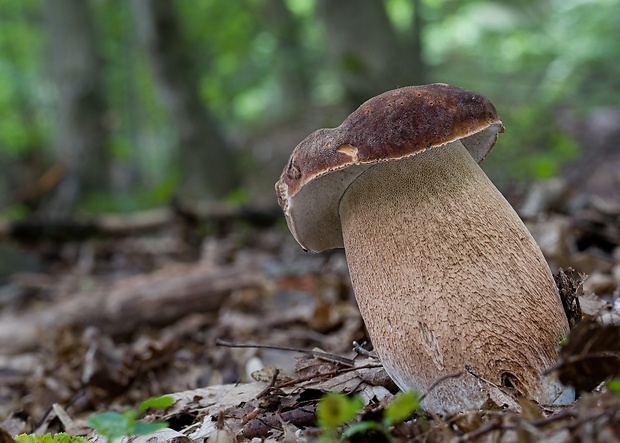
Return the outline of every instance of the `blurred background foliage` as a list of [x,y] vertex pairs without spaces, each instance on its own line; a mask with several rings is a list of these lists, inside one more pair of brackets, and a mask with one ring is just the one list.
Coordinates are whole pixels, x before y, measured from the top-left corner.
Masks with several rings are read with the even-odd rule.
[[274,203],[272,187],[294,146],[315,128],[338,125],[361,101],[386,90],[410,84],[445,82],[479,91],[493,100],[507,129],[483,167],[503,189],[559,174],[564,164],[580,158],[585,148],[580,132],[589,115],[602,109],[618,110],[620,83],[620,0],[524,0],[518,3],[481,0],[255,0],[0,0],[0,210],[6,215],[39,213],[63,216],[76,212],[128,211],[164,204],[174,196],[195,200],[232,199],[238,202]]

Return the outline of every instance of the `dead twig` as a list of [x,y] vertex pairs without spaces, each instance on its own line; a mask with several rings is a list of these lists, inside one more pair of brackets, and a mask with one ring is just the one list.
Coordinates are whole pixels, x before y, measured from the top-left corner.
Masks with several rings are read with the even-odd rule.
[[557,364],[548,369],[543,372],[543,375],[548,375],[561,369],[565,366],[568,365],[587,360],[599,359],[606,358],[606,359],[611,358],[618,360],[620,363],[620,352],[608,351],[600,351],[602,352],[589,353],[578,355],[570,356],[564,359]]
[[256,398],[261,398],[271,392],[272,389],[275,388],[276,381],[280,371],[278,368],[276,368],[272,377],[268,385],[258,394]]
[[476,429],[472,431],[457,437],[456,441],[460,443],[465,442],[473,441],[482,436],[489,433],[497,430],[502,431],[516,428],[513,426],[506,426],[502,425],[501,416],[493,419],[487,424]]
[[316,351],[289,347],[264,344],[242,343],[237,343],[229,342],[219,339],[216,340],[216,345],[233,348],[246,348],[269,349],[300,353],[312,356],[316,358],[349,367],[353,368],[355,365],[355,360],[333,354],[320,351]]
[[280,388],[291,386],[318,378],[321,378],[339,375],[345,373],[356,370],[373,368],[378,366],[371,364],[361,366],[357,367],[343,368],[339,368],[335,370],[329,371],[322,373],[311,374],[307,376],[299,377],[295,379],[282,383],[277,387]]
[[425,397],[435,388],[440,384],[445,381],[452,378],[458,378],[462,376],[463,375],[463,371],[459,371],[454,373],[448,374],[436,380],[422,396],[420,397],[419,402],[422,402]]
[[355,341],[353,341],[353,351],[359,355],[365,356],[369,358],[379,359],[377,358],[379,358],[376,352],[367,350],[363,347],[366,343],[367,342],[362,342],[364,343],[360,344]]

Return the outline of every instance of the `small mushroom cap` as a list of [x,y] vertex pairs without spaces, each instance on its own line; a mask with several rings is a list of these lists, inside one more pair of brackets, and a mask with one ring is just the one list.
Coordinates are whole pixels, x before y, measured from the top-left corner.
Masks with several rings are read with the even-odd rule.
[[504,129],[493,104],[486,98],[478,93],[446,84],[432,84],[406,87],[386,92],[365,102],[338,127],[331,129],[318,129],[296,146],[275,187],[279,203],[283,210],[291,233],[304,249],[319,252],[327,249],[343,247],[339,208],[340,200],[349,185],[368,168],[379,162],[392,161],[418,154],[432,148],[460,140],[475,160],[480,163],[496,143],[498,133]]

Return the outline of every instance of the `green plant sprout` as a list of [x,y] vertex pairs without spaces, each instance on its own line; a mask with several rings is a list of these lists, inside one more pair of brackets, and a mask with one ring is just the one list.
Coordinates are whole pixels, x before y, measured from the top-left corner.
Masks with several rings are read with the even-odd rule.
[[[131,435],[143,435],[155,432],[168,426],[168,422],[146,422],[138,420],[146,410],[151,408],[160,409],[166,408],[172,405],[175,401],[173,397],[169,396],[161,396],[159,397],[152,397],[144,401],[140,404],[138,409],[128,409],[121,413],[114,411],[107,411],[91,415],[86,421],[86,425],[95,429],[97,433],[105,437],[109,443],[118,438]],[[36,443],[34,442],[22,442],[25,443]],[[78,443],[76,442],[65,442],[68,443]]]
[[614,378],[616,379],[611,379],[607,384],[608,389],[613,392],[617,394],[620,394],[620,378]]
[[71,436],[66,433],[57,433],[53,435],[49,433],[42,436],[38,436],[33,434],[20,434],[14,437],[14,440],[18,443],[90,443],[85,438],[77,436]]
[[[383,410],[383,417],[380,422],[375,420],[361,421],[345,426],[359,415],[363,408],[363,404],[358,396],[349,397],[341,393],[329,393],[320,400],[317,407],[317,421],[323,432],[317,442],[324,443],[342,440],[346,441],[354,435],[358,433],[374,430],[381,432],[389,442],[393,441],[389,431],[390,427],[408,419],[419,407],[419,396],[411,391],[397,395]],[[346,426],[343,431],[338,428]]]

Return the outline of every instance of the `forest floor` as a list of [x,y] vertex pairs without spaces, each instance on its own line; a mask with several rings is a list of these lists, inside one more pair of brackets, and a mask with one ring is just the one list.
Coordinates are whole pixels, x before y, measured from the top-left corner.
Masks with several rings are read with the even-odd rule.
[[[306,255],[291,237],[281,217],[258,217],[209,215],[208,210],[199,217],[180,216],[145,230],[83,232],[79,226],[63,226],[63,235],[46,230],[35,235],[16,235],[18,228],[5,230],[6,240],[0,244],[0,425],[9,435],[63,431],[98,438],[84,423],[92,412],[133,408],[148,397],[172,393],[176,403],[164,411],[153,411],[148,419],[167,420],[170,427],[158,434],[158,440],[201,441],[263,441],[306,441],[321,435],[316,418],[316,403],[325,392],[334,391],[360,395],[365,409],[353,421],[381,422],[383,410],[397,391],[377,363],[351,344],[368,342],[353,296],[343,250]],[[552,407],[507,395],[489,399],[482,409],[446,418],[420,412],[387,430],[395,441],[620,441],[620,395],[604,383],[620,374],[620,207],[599,199],[579,199],[551,184],[535,186],[518,207],[545,254],[557,278],[574,326],[556,372],[562,381],[578,388],[579,400],[565,407]],[[377,430],[360,432],[352,441],[388,441]]]

